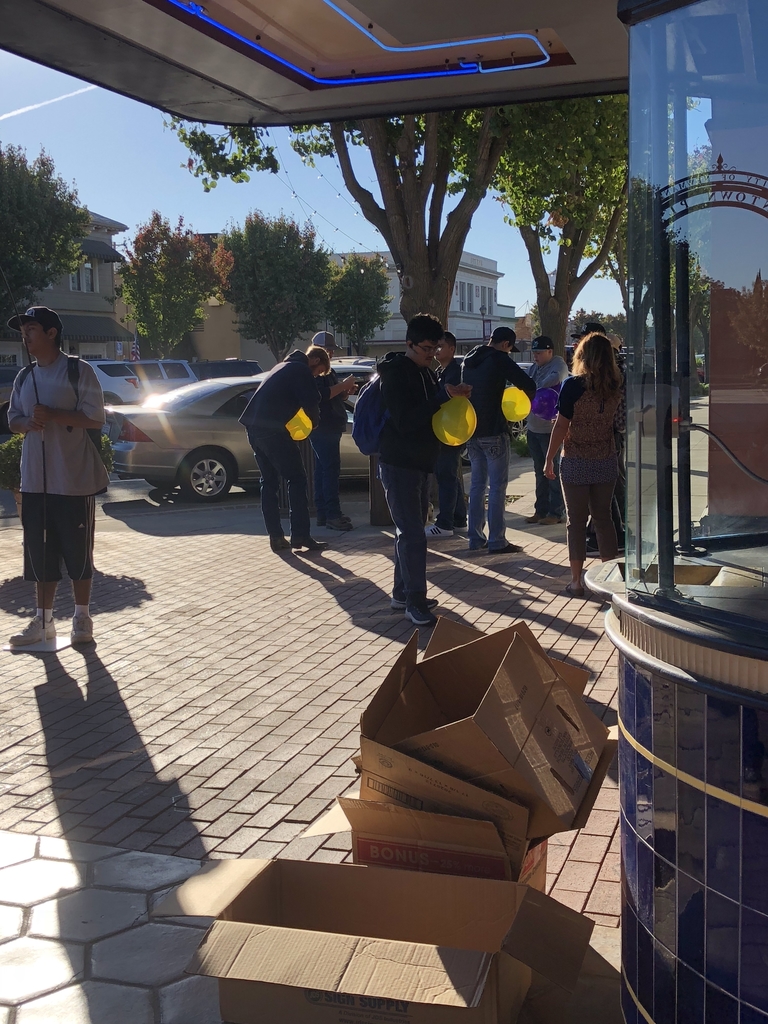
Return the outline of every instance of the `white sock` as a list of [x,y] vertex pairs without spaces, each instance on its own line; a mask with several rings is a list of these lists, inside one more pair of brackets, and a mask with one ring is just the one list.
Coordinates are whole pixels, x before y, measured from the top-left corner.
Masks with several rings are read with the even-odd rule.
[[50,623],[53,616],[52,609],[47,609],[37,608],[37,616],[44,621],[45,624]]
[[75,617],[82,616],[89,617],[89,605],[79,605],[75,604]]

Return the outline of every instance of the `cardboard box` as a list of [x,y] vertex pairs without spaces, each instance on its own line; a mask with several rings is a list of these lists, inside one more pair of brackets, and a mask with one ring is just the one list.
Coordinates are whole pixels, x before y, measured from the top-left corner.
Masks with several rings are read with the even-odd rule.
[[351,1024],[376,1021],[390,1024],[511,1024],[517,1019],[534,971],[570,992],[576,987],[593,926],[592,922],[531,888],[511,882],[313,862],[232,860],[209,863],[168,897],[155,912],[156,916],[216,916],[186,972],[219,978],[221,1015],[232,1024]]
[[528,847],[528,811],[520,804],[442,771],[436,767],[362,736],[361,741],[361,799],[398,805],[415,810],[492,822],[498,831],[514,878],[519,876]]
[[360,800],[357,792],[337,799],[337,803],[303,833],[302,837],[350,833],[354,863],[511,880],[546,891],[547,839],[529,845],[518,874],[513,874],[499,831],[491,821],[425,812],[391,803]]
[[423,660],[418,664],[415,637],[407,644],[361,718],[362,736],[526,806],[530,812],[527,836],[535,839],[584,824],[616,749],[604,725],[580,699],[588,674],[548,658],[526,626],[521,623],[487,636],[440,618]]
[[339,803],[351,826],[353,859],[355,863],[420,871],[504,880],[512,880],[510,864],[497,829],[490,821],[436,814],[388,803],[339,798]]

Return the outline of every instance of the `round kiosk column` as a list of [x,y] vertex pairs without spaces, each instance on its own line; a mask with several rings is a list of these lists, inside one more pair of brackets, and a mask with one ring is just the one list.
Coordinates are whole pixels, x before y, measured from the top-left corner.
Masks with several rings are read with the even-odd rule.
[[615,596],[605,626],[619,653],[619,756],[622,856],[622,1008],[627,1024],[768,1024],[768,779],[764,771],[768,734],[768,665],[764,650],[726,642],[715,631],[660,612],[634,606],[625,598]]

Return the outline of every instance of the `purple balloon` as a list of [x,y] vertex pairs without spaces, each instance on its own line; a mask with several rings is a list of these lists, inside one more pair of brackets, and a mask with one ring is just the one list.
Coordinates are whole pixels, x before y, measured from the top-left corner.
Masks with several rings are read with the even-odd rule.
[[558,392],[551,388],[538,389],[531,403],[531,413],[544,420],[551,421],[555,420],[557,416],[557,406],[559,398]]

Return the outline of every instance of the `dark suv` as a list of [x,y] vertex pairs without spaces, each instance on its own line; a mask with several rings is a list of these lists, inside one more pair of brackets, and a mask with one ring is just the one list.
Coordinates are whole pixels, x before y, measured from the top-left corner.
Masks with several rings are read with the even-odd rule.
[[257,360],[230,358],[222,360],[211,360],[190,362],[189,367],[199,380],[228,377],[252,376],[264,372]]

